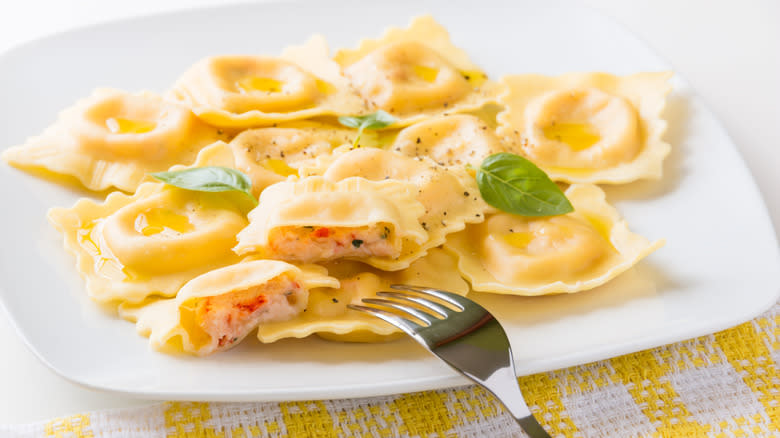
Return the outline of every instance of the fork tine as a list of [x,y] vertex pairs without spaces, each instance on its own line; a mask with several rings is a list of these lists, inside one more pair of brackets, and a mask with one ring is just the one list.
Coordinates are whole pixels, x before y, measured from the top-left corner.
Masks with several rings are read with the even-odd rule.
[[413,303],[415,303],[430,310],[444,318],[448,316],[450,309],[423,298],[418,297],[395,291],[381,291],[376,293],[377,296],[388,297]]
[[389,300],[378,298],[363,298],[362,303],[371,304],[388,307],[413,316],[429,325],[432,323],[435,318],[431,315],[414,308],[409,307]]
[[461,311],[465,310],[465,306],[469,305],[469,301],[462,300],[459,295],[439,290],[434,288],[413,286],[401,284],[394,284],[389,287],[396,290],[402,290],[414,292],[424,295],[427,295],[435,297],[445,301],[455,306]]
[[423,328],[422,326],[410,320],[408,320],[390,312],[377,308],[352,304],[348,304],[347,307],[354,310],[369,314],[375,317],[379,318],[392,325],[400,329],[411,336],[414,336],[419,329]]

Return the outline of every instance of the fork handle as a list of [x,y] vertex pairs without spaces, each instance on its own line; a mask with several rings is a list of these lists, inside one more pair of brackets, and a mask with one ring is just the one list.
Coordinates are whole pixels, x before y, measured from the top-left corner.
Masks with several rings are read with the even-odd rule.
[[529,415],[524,417],[515,417],[515,419],[526,434],[528,434],[530,438],[550,438],[550,435],[546,432],[533,415]]
[[513,367],[511,368],[506,368],[498,372],[492,378],[480,383],[493,394],[504,405],[526,434],[531,438],[551,438],[530,411],[524,399],[518,382]]

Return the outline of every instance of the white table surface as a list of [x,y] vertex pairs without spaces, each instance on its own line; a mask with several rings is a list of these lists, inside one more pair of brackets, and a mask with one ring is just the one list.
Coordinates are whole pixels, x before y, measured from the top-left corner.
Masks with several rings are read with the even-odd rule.
[[[775,0],[716,1],[712,0],[656,0],[652,1],[582,0],[611,16],[641,37],[671,63],[677,72],[685,77],[710,106],[735,141],[754,176],[766,201],[775,229],[780,230],[780,81],[780,3]],[[26,423],[89,410],[145,405],[153,402],[89,390],[64,380],[42,365],[24,345],[8,322],[0,315],[0,424]],[[0,4],[0,52],[23,42],[56,32],[106,20],[221,3],[215,0],[139,0],[115,2],[104,0],[28,0],[14,2],[3,0]]]

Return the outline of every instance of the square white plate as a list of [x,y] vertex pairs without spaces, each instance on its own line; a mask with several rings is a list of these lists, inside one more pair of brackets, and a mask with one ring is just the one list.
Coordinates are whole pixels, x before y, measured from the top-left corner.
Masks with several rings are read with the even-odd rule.
[[[413,15],[432,13],[491,76],[525,72],[556,74],[571,71],[601,70],[621,74],[671,68],[623,28],[588,9],[564,2],[519,2],[507,0],[421,2],[408,0],[381,3],[338,0],[326,2],[244,5],[147,17],[84,28],[30,43],[0,56],[0,148],[20,143],[52,122],[58,111],[98,86],[163,91],[191,64],[201,57],[222,53],[278,53],[285,45],[302,42],[312,33],[324,33],[333,48],[354,46],[361,37],[377,37],[387,25],[405,26]],[[520,375],[588,362],[705,334],[748,320],[775,303],[780,291],[780,253],[763,203],[747,169],[720,124],[678,76],[666,113],[673,152],[665,166],[665,180],[608,188],[608,198],[625,215],[634,230],[650,238],[667,238],[667,245],[638,266],[602,288],[573,295],[532,298],[480,295],[476,298],[492,310],[504,324],[513,344]],[[45,364],[67,379],[91,387],[152,398],[214,400],[287,400],[366,396],[453,386],[467,382],[408,339],[385,344],[339,344],[318,339],[288,340],[265,346],[249,339],[234,350],[207,358],[175,357],[152,352],[131,325],[91,302],[59,235],[46,223],[45,212],[51,206],[70,206],[81,194],[0,164],[0,301],[25,342]]]

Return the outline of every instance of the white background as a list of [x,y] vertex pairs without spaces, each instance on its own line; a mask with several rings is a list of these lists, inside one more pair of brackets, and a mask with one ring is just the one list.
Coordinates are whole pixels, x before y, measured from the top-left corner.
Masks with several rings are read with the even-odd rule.
[[[739,148],[754,176],[765,199],[776,230],[780,230],[780,69],[780,3],[775,0],[718,1],[706,0],[657,0],[649,1],[583,0],[588,4],[614,18],[642,38],[672,64],[677,72],[686,78],[723,123]],[[146,404],[150,402],[91,391],[65,381],[44,367],[24,346],[6,320],[0,317],[0,423],[23,423],[89,410]],[[1,0],[0,5],[0,52],[18,44],[53,33],[101,21],[197,6],[219,4],[216,0],[140,0],[113,2],[102,0],[27,0],[19,1]],[[728,200],[723,204],[712,209],[728,208]],[[717,236],[713,236],[713,245],[717,244]],[[727,233],[739,230],[723,230]]]

